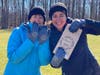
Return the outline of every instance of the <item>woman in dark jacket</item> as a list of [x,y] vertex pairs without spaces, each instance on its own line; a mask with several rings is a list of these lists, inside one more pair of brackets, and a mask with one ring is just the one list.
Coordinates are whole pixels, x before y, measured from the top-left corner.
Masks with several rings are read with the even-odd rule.
[[[57,63],[61,62],[60,64],[62,68],[62,75],[100,75],[100,73],[96,72],[99,70],[99,66],[97,62],[91,53],[88,47],[87,40],[87,34],[100,35],[100,30],[97,30],[96,26],[95,25],[91,26],[90,26],[86,24],[85,26],[83,25],[84,26],[80,28],[83,30],[83,31],[77,44],[69,60],[63,59],[63,58],[65,54],[65,51],[64,53],[63,48],[58,48],[58,54],[53,54],[53,51],[55,47],[63,32],[65,28],[68,23],[68,20],[66,23],[67,17],[67,11],[66,6],[62,3],[58,3],[54,5],[50,8],[49,15],[49,16],[52,22],[50,26],[51,30],[50,35],[50,49],[52,53],[53,58],[52,58],[51,62],[51,66],[55,68],[60,66],[56,66],[55,63]],[[70,31],[74,32],[74,29],[73,25],[71,25],[70,30]],[[61,63],[62,58],[63,60]],[[71,30],[72,28],[73,30]]]

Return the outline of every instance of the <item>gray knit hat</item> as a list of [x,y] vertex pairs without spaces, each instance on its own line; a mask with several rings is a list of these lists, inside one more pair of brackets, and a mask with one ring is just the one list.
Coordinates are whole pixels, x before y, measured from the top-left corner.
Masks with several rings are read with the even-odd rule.
[[59,2],[57,3],[50,8],[49,13],[49,18],[52,19],[52,15],[57,11],[60,11],[65,13],[65,14],[67,18],[67,9],[64,3]]

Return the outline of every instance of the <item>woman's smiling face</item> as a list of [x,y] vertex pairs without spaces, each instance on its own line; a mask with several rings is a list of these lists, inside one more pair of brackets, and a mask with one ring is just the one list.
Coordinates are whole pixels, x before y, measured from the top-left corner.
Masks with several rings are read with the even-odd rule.
[[65,13],[60,11],[58,11],[54,13],[52,17],[52,22],[55,27],[60,31],[62,30],[66,22],[66,18],[67,20]]

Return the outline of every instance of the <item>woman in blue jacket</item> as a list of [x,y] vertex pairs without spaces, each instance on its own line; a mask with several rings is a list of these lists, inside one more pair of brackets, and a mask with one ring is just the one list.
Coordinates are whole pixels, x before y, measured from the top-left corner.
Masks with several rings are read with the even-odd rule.
[[[13,30],[8,42],[7,52],[8,62],[5,69],[4,74],[5,75],[41,75],[40,70],[40,66],[42,66],[47,65],[50,61],[51,56],[50,58],[49,46],[49,42],[47,37],[48,37],[47,27],[45,26],[40,26],[38,25],[43,25],[45,21],[45,14],[42,8],[38,7],[34,7],[30,12],[28,16],[28,18],[29,22],[25,23],[23,23],[18,27]],[[46,36],[46,37],[44,40],[43,37]],[[44,32],[46,33],[43,33]]]
[[68,20],[66,23],[67,17],[68,19],[67,15],[67,11],[66,6],[62,3],[58,3],[54,5],[50,8],[49,15],[49,16],[52,22],[50,25],[51,30],[50,35],[50,49],[52,53],[53,58],[52,58],[51,62],[51,66],[55,68],[57,68],[61,66],[62,70],[62,75],[100,75],[100,68],[97,62],[91,53],[88,47],[87,40],[87,34],[100,35],[100,29],[97,29],[97,26],[93,25],[88,25],[88,24],[81,26],[74,24],[74,25],[72,24],[69,29],[71,32],[75,32],[75,29],[80,28],[83,30],[79,40],[72,54],[71,53],[71,58],[70,56],[69,60],[64,59],[65,53],[63,48],[59,47],[57,50],[56,54],[53,54],[53,51],[65,28],[68,23]]

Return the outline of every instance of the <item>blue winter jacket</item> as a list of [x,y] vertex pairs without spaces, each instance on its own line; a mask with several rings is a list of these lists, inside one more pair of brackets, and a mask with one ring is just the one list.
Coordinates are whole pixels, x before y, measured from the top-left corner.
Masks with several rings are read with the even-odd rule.
[[[5,69],[4,74],[5,75],[41,75],[40,70],[40,66],[47,65],[50,61],[51,58],[49,48],[49,40],[48,40],[42,44],[39,44],[38,40],[33,43],[29,38],[28,40],[27,34],[27,30],[23,25],[23,23],[21,26],[14,29],[9,39],[8,44],[7,50],[8,62]],[[30,24],[29,26],[32,28],[32,27]]]

